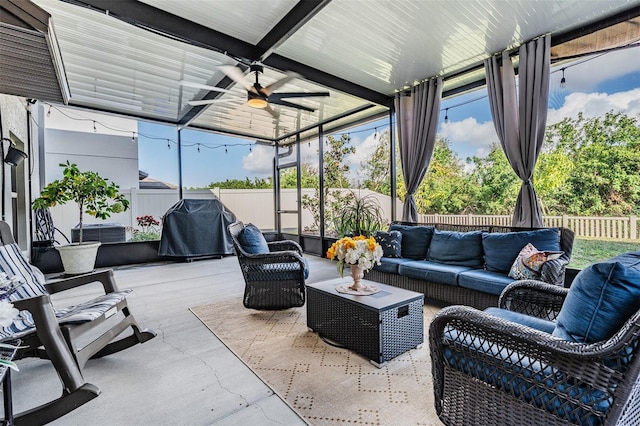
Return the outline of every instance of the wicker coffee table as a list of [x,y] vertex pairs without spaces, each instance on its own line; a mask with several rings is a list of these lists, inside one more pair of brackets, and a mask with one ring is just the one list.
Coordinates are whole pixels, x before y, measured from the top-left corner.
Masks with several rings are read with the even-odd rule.
[[307,325],[310,330],[366,357],[377,367],[382,368],[386,362],[407,351],[421,346],[424,341],[423,294],[386,285],[362,280],[363,284],[374,285],[382,291],[372,295],[360,296],[338,293],[334,287],[347,282],[347,278],[337,279],[314,284],[307,284]]

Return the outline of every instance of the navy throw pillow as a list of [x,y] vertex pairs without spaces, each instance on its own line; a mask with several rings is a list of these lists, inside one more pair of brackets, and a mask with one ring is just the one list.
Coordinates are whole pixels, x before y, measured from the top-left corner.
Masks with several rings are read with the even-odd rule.
[[546,228],[538,230],[501,233],[483,233],[482,238],[482,243],[484,252],[486,269],[490,271],[499,272],[507,274],[523,247],[530,243],[540,251],[560,251],[559,232],[557,228]]
[[619,330],[626,320],[640,308],[640,252],[630,252],[615,257],[607,261],[593,264],[582,270],[573,281],[561,310],[558,315],[553,335],[570,341],[582,343],[594,343],[608,339]]
[[251,254],[269,253],[269,248],[267,242],[259,228],[252,224],[247,224],[243,229],[238,236],[238,240],[244,251]]
[[401,253],[403,258],[407,258],[419,260],[425,260],[427,255],[428,250],[434,231],[434,227],[430,226],[417,226],[396,224],[392,224],[389,228],[389,231],[399,231],[402,235]]
[[427,260],[439,263],[477,268],[481,268],[484,264],[482,241],[482,231],[463,232],[449,231],[442,231],[435,229],[428,252]]
[[383,257],[394,258],[401,258],[402,256],[401,250],[402,238],[402,234],[398,231],[391,231],[387,232],[381,231],[376,231],[374,237],[377,242],[381,247],[383,251]]

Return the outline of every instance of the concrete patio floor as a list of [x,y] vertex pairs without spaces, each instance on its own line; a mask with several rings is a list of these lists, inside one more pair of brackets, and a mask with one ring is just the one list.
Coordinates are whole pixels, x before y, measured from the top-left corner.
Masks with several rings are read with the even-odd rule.
[[[129,306],[141,326],[150,328],[157,332],[157,337],[146,343],[103,358],[89,361],[85,369],[85,380],[95,385],[102,391],[100,396],[52,423],[59,425],[204,425],[212,424],[255,425],[295,425],[306,423],[276,395],[188,310],[192,307],[242,297],[244,285],[236,257],[180,263],[153,264],[114,268],[119,287],[134,289],[129,298]],[[60,396],[61,386],[55,371],[48,361],[27,359],[18,362],[21,371],[12,375],[14,412],[19,412]],[[336,277],[335,263],[318,257],[308,256],[311,274],[308,283]],[[54,303],[67,304],[85,300],[100,290],[99,284],[89,289],[84,289],[64,298],[54,297]]]
[[[131,310],[140,325],[155,330],[157,337],[145,343],[106,357],[89,361],[84,369],[85,380],[97,386],[102,392],[98,397],[52,423],[56,425],[103,425],[107,426],[144,425],[299,425],[307,423],[247,367],[211,332],[190,312],[188,308],[243,297],[244,283],[235,255],[226,258],[185,262],[126,266],[114,268],[119,288],[132,288],[133,292],[128,299]],[[27,359],[18,361],[21,372],[12,374],[14,412],[18,413],[61,396],[61,386],[55,371],[48,361]],[[307,256],[311,271],[308,284],[336,278],[336,264],[320,257]],[[63,298],[53,295],[54,304],[66,305],[86,300],[102,291],[100,284],[92,284]]]

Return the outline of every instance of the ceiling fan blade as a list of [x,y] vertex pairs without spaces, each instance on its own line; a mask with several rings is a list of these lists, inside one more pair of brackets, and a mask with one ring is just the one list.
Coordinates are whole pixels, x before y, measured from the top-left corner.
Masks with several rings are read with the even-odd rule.
[[281,79],[274,82],[261,90],[261,92],[267,96],[269,96],[277,89],[293,79],[302,77],[298,74],[290,71],[286,73],[286,76]]
[[278,119],[280,114],[275,110],[268,105],[263,109],[271,114],[273,118]]
[[275,93],[269,96],[269,101],[278,100],[285,98],[294,98],[317,97],[326,97],[330,96],[330,92],[291,92],[289,93]]
[[187,81],[183,80],[181,80],[177,83],[182,86],[211,91],[214,91],[224,93],[229,93],[230,91],[226,89],[218,87],[202,84]]
[[246,80],[245,75],[240,69],[234,66],[226,65],[217,66],[219,70],[232,80],[243,87],[247,90],[255,91],[252,84]]
[[237,101],[237,99],[221,99],[218,98],[214,99],[210,99],[196,100],[187,102],[188,104],[193,106],[206,105],[217,103],[226,102]]
[[283,100],[279,99],[273,100],[272,101],[270,97],[269,101],[271,104],[275,104],[279,105],[286,106],[311,112],[314,112],[316,109],[301,105],[296,104]]

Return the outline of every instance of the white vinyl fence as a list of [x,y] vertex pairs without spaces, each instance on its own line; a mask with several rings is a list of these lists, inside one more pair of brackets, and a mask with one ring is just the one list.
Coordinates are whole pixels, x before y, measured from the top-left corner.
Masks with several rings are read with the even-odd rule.
[[[240,220],[246,223],[252,222],[262,230],[273,230],[275,222],[274,194],[272,189],[221,189],[217,188],[209,190],[183,190],[184,199],[207,199],[217,197]],[[577,237],[614,239],[615,240],[640,240],[638,221],[638,216],[620,217],[584,217],[563,215],[565,216],[545,216],[543,222],[545,227],[565,227],[574,231]],[[130,201],[130,210],[111,216],[106,222],[119,224],[129,228],[137,226],[136,217],[150,215],[160,220],[167,210],[179,200],[178,190],[148,190],[131,189],[121,191]],[[508,215],[448,215],[433,214],[419,216],[419,223],[439,223],[510,226],[512,217]],[[55,226],[70,237],[70,230],[78,224],[78,211],[74,202],[50,209]],[[366,190],[359,190],[358,195],[362,197],[370,194],[377,197],[385,219],[391,221],[391,197]],[[296,210],[297,191],[293,189],[282,189],[281,194],[282,208],[286,210]],[[297,214],[281,214],[283,229],[297,229]],[[302,216],[303,229],[313,224],[313,219],[309,211],[303,209]],[[402,201],[396,200],[396,214],[400,219],[402,212]],[[105,223],[85,215],[85,223]],[[302,193],[311,195],[315,192],[310,189],[303,189]]]
[[[275,226],[275,202],[273,189],[224,189],[217,188],[209,190],[183,190],[183,197],[187,199],[210,199],[216,197],[241,221],[254,224],[263,230],[273,230]],[[115,223],[130,228],[137,228],[137,217],[150,215],[160,221],[169,208],[179,201],[179,190],[155,189],[132,189],[120,191],[130,200],[130,208],[125,212],[113,215],[105,221],[84,215],[84,224],[101,223]],[[51,213],[55,226],[70,239],[71,230],[79,223],[78,210],[75,203],[69,203],[52,208]],[[366,190],[359,190],[358,195],[362,197],[371,194],[378,198],[378,202],[382,209],[384,219],[391,221],[391,197]],[[282,189],[281,194],[281,207],[285,210],[297,210],[297,189]],[[281,214],[282,228],[289,230],[297,229],[298,223],[297,214]],[[313,217],[308,210],[302,209],[302,224],[303,228],[313,225]],[[314,189],[303,189],[302,194],[314,195]],[[398,201],[396,207],[397,211],[401,213],[402,203]]]
[[[561,216],[543,216],[543,226],[548,227],[564,227],[573,230],[577,237],[623,240],[640,240],[637,216],[621,217],[585,217],[565,215]],[[420,215],[419,221],[425,223],[446,223],[455,224],[511,226],[512,215],[445,215],[433,214],[431,215]]]

